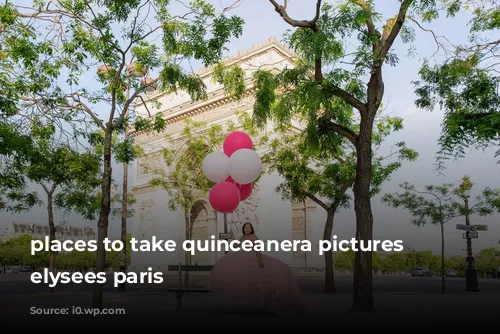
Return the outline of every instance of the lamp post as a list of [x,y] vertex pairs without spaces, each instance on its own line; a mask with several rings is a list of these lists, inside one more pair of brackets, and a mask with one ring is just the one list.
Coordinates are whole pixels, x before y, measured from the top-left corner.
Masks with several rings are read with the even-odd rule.
[[[228,231],[228,225],[227,214],[225,213],[223,214],[224,230],[224,234],[227,235]],[[227,252],[229,251],[225,251],[225,254],[229,253]],[[228,240],[227,238],[226,240]]]
[[[466,292],[479,292],[478,283],[478,277],[476,268],[474,266],[475,260],[472,253],[472,239],[470,235],[470,228],[466,229],[467,251],[467,258],[466,256],[467,268],[465,269],[466,285]],[[464,203],[465,209],[465,215],[466,225],[470,226],[469,204],[470,192],[470,188],[466,188],[465,191]]]
[[[193,213],[193,208],[192,205],[189,211],[187,219],[186,234],[186,240],[191,240],[192,238],[192,231],[193,223],[192,219]],[[185,265],[190,265],[192,261],[191,253],[186,251],[185,254]],[[186,271],[184,277],[184,282],[185,288],[189,288],[189,281],[190,277],[189,275],[189,271]]]

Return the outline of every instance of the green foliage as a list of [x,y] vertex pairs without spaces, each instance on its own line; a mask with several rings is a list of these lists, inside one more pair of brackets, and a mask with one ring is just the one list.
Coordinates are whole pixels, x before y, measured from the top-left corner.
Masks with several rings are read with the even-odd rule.
[[95,253],[87,250],[81,252],[77,251],[57,253],[56,258],[56,269],[62,271],[80,271],[84,272],[92,270],[95,266]]
[[[377,95],[377,102],[369,117],[374,117],[378,111],[384,93],[379,88],[371,89],[365,79],[374,80],[375,72],[379,71],[383,63],[393,66],[398,62],[398,56],[391,51],[391,45],[400,32],[404,41],[412,41],[411,29],[394,18],[389,18],[384,26],[379,27],[380,14],[376,12],[371,1],[355,0],[349,0],[334,4],[317,2],[321,6],[316,8],[317,15],[311,20],[296,20],[288,17],[287,8],[274,3],[275,9],[293,29],[288,30],[284,41],[295,53],[294,64],[277,73],[273,70],[259,69],[253,73],[256,100],[254,107],[254,117],[258,124],[262,124],[269,120],[282,124],[289,124],[293,118],[305,123],[312,143],[318,145],[318,138],[324,135],[331,137],[343,136],[352,141],[359,130],[360,118],[354,118],[356,112],[360,113],[361,119],[365,117],[369,102],[369,95]],[[405,1],[401,3],[400,13],[403,22],[406,14],[415,17],[431,17],[437,8],[435,1]],[[233,79],[232,87],[239,87],[244,78],[231,74],[218,76],[218,82],[223,83]],[[345,46],[344,39],[357,36],[357,43],[350,43],[352,49]],[[236,94],[234,89],[230,93]],[[217,73],[225,73],[221,70]]]
[[0,243],[0,264],[7,266],[17,266],[19,265],[30,266],[34,268],[42,266],[48,265],[49,253],[44,250],[37,252],[33,257],[31,254],[31,241],[33,238],[28,233],[11,239],[6,242]]
[[213,185],[204,175],[202,169],[202,164],[206,155],[213,151],[217,151],[221,150],[222,144],[227,133],[223,131],[223,127],[219,125],[208,126],[204,123],[200,122],[196,122],[186,118],[184,122],[185,125],[181,133],[181,139],[176,139],[168,138],[168,147],[162,149],[161,153],[166,167],[160,166],[154,167],[149,171],[155,175],[150,181],[151,186],[160,186],[168,192],[169,196],[168,204],[170,210],[175,210],[180,207],[185,212],[189,212],[195,203],[199,196],[204,196]]
[[[431,270],[436,271],[440,268],[440,256],[435,255],[430,251],[425,251],[421,252],[411,251],[409,258],[409,264],[415,267],[427,267]],[[464,261],[464,259],[461,260]]]
[[[111,142],[111,152],[113,156],[116,163],[130,163],[143,154],[142,148],[138,145],[134,143],[133,137],[127,136],[127,140],[123,140],[113,135]],[[105,132],[102,130],[99,130],[85,134],[88,140],[89,146],[93,147],[94,152],[102,157],[104,155],[105,137]],[[155,122],[157,127],[159,122]]]
[[412,265],[410,261],[407,261],[411,258],[407,255],[402,253],[394,253],[386,255],[383,259],[379,256],[378,256],[380,264],[380,271],[387,273],[408,272],[412,270]]
[[[269,173],[276,172],[286,180],[277,186],[276,191],[282,195],[283,199],[294,201],[304,201],[309,198],[328,212],[323,237],[327,240],[331,238],[335,214],[340,208],[350,208],[351,196],[346,192],[354,185],[357,167],[356,151],[351,142],[341,137],[326,134],[318,138],[308,130],[301,132],[292,126],[281,124],[274,133],[274,138],[269,143],[267,152],[262,158],[264,167]],[[372,196],[378,193],[383,182],[389,179],[393,172],[400,168],[401,162],[406,159],[411,160],[416,159],[417,153],[406,147],[405,142],[397,143],[398,151],[385,157],[381,156],[374,156],[373,160],[371,194]],[[378,146],[393,131],[399,131],[402,127],[401,119],[383,118],[376,125],[376,131],[374,135],[374,144]],[[389,160],[394,154],[399,154],[395,162]],[[333,281],[328,282],[333,273],[327,276],[327,284],[333,285]],[[325,259],[325,263],[329,267],[330,259]]]
[[[401,34],[404,42],[411,39],[411,32],[403,28],[407,15],[429,17],[436,11],[436,1],[418,1],[406,0],[400,1],[398,13],[388,19],[381,28],[378,21],[380,16],[373,7],[373,1],[349,0],[334,3],[310,2],[316,14],[309,20],[291,18],[287,6],[274,1],[270,1],[278,15],[292,28],[286,36],[286,43],[296,54],[291,65],[286,64],[285,70],[257,69],[252,76],[255,92],[253,114],[256,125],[263,126],[270,120],[279,127],[285,127],[295,120],[304,127],[308,138],[305,142],[312,150],[323,151],[323,147],[339,147],[345,138],[356,147],[356,181],[353,190],[357,206],[356,210],[357,238],[363,239],[371,236],[373,221],[370,203],[373,171],[373,126],[384,99],[384,86],[382,68],[385,64],[393,67],[398,61],[398,56],[391,50],[396,39]],[[372,263],[370,253],[356,257],[358,271],[355,278],[356,292],[353,296],[354,308],[373,308],[371,277],[364,272],[371,270]],[[358,39],[351,42],[351,37]],[[236,82],[233,87],[239,86]]]
[[[121,251],[109,251],[106,260],[106,266],[109,268],[113,269],[115,271],[119,271],[120,267],[120,261]],[[126,267],[130,266],[132,255],[132,251],[131,242],[132,236],[131,234],[127,234],[126,241],[126,252],[127,256],[126,263]],[[92,258],[95,259],[95,256]]]
[[445,261],[445,266],[446,270],[453,269],[457,271],[457,276],[461,276],[461,277],[465,276],[465,270],[467,266],[466,259],[465,261],[464,257],[458,256],[451,256],[453,257],[446,258]]
[[[426,267],[435,272],[440,271],[440,257],[430,251],[415,251],[411,250],[403,253],[380,254],[374,251],[373,256],[374,265],[372,269],[385,274],[408,273],[415,267]],[[0,244],[0,266],[15,266],[29,265],[36,269],[46,267],[48,262],[48,252],[42,251],[33,256],[30,255],[30,245],[32,237],[28,235],[23,235]],[[75,251],[71,252],[61,252],[56,255],[56,266],[58,271],[91,271],[95,266],[95,253],[87,251],[82,252]],[[500,265],[500,252],[496,249],[491,247],[479,251],[476,257],[476,265],[481,276],[488,275],[495,278],[495,271]],[[338,252],[334,254],[334,264],[336,269],[347,270],[353,270],[355,251],[350,250],[346,252]],[[464,276],[466,262],[464,256],[453,256],[445,258],[445,269],[456,269],[459,276]],[[106,267],[118,270],[120,262],[120,252],[108,252]],[[127,266],[130,265],[130,261],[133,254],[130,243],[131,235],[127,234]]]
[[[411,250],[406,252],[391,253],[385,254],[377,252],[372,252],[373,260],[373,270],[376,272],[380,272],[383,274],[393,274],[410,273],[413,268],[418,267],[426,267],[435,272],[440,271],[440,256],[432,253],[431,251],[417,251]],[[338,252],[334,254],[334,262],[336,269],[345,270],[353,270],[354,264],[355,253],[352,249],[346,252]],[[454,269],[463,275],[463,270],[465,267],[465,257],[454,257],[446,258],[446,269]]]
[[441,264],[442,288],[443,294],[445,291],[445,265],[444,225],[453,219],[458,217],[465,216],[467,220],[469,216],[475,214],[482,216],[490,215],[497,211],[500,211],[499,201],[500,190],[493,190],[486,188],[481,194],[476,197],[476,203],[469,206],[469,193],[473,186],[473,184],[468,176],[464,176],[459,186],[448,183],[437,185],[426,185],[423,190],[417,190],[415,186],[406,182],[402,183],[400,186],[404,191],[402,193],[386,194],[382,197],[382,202],[396,208],[401,207],[409,211],[411,217],[411,222],[417,226],[422,226],[428,224],[436,225],[440,227],[441,239]]
[[482,216],[490,215],[499,210],[500,189],[492,189],[488,188],[484,189],[480,195],[476,196],[476,204],[465,206],[465,201],[468,197],[468,191],[472,186],[468,177],[464,177],[463,183],[458,186],[448,183],[437,185],[426,185],[423,190],[417,190],[415,186],[405,182],[400,185],[403,191],[402,193],[386,194],[381,198],[383,202],[395,208],[403,208],[409,211],[412,218],[411,222],[417,226],[421,226],[429,223],[436,225],[444,224],[457,217],[476,214]]
[[[31,253],[31,240],[35,240],[30,235],[26,234],[9,240],[0,244],[0,265],[5,266],[30,266],[35,269],[39,270],[48,266],[49,253],[43,250],[32,256]],[[92,271],[95,267],[95,262],[96,254],[87,250],[81,252],[75,250],[71,252],[60,252],[56,254],[56,269],[60,271]],[[109,251],[107,258],[106,267],[115,270],[119,270],[120,264],[120,252],[113,251]],[[127,234],[127,266],[130,265],[132,255],[131,242],[132,234]]]
[[36,94],[50,87],[57,74],[57,70],[61,64],[55,62],[51,64],[47,61],[53,55],[54,47],[50,40],[40,40],[36,39],[37,29],[31,25],[24,22],[17,9],[17,6],[6,0],[0,7],[0,44],[2,47],[0,50],[0,91],[2,91],[0,98],[0,118],[16,115],[19,111],[18,100],[26,94]]
[[205,198],[211,187],[215,184],[206,178],[202,170],[203,161],[208,153],[223,150],[222,145],[227,135],[239,128],[252,137],[256,146],[267,140],[266,135],[262,136],[258,130],[254,127],[250,117],[247,112],[236,112],[238,125],[232,121],[228,121],[223,124],[208,124],[203,122],[199,122],[186,118],[184,122],[184,127],[178,138],[167,137],[168,144],[159,151],[150,153],[151,155],[160,154],[164,161],[159,165],[151,165],[146,163],[143,167],[148,172],[154,175],[150,180],[150,186],[160,187],[166,190],[169,196],[168,201],[169,210],[176,210],[180,208],[186,215],[193,209],[192,223],[196,218],[198,212],[195,205],[200,198]]
[[[224,46],[231,38],[241,36],[243,21],[238,17],[215,13],[215,7],[201,0],[191,2],[184,16],[172,14],[169,1],[122,1],[119,6],[108,2],[92,1],[81,2],[72,0],[61,3],[37,1],[33,8],[21,7],[8,3],[2,5],[0,12],[2,51],[0,58],[1,68],[7,70],[0,80],[15,96],[8,99],[11,103],[2,108],[11,115],[27,110],[44,113],[73,123],[90,122],[101,130],[123,132],[126,124],[132,120],[129,113],[134,101],[143,97],[148,87],[156,87],[164,93],[180,89],[188,91],[195,100],[206,98],[205,86],[199,77],[193,74],[187,74],[182,67],[182,62],[191,59],[200,60],[207,66],[220,60]],[[165,125],[162,115],[148,110],[150,116],[135,115],[135,129],[139,131],[150,130],[161,131]],[[95,64],[106,64],[105,68],[99,68],[96,84],[88,88],[83,86],[80,78],[89,70],[96,71]],[[116,146],[118,160],[130,162],[133,158],[131,143],[124,142]],[[99,116],[102,103],[109,104],[109,119]],[[87,129],[78,127],[77,132],[91,139]],[[113,29],[114,24],[124,28],[119,30]],[[154,72],[159,73],[156,79],[151,78]],[[9,76],[15,68],[17,76]],[[16,101],[24,101],[20,106]],[[133,61],[133,67],[127,67]],[[162,44],[157,44],[158,37]]]
[[216,83],[222,83],[228,93],[236,97],[236,98],[240,98],[243,96],[247,89],[245,82],[245,72],[238,66],[233,66],[229,67],[225,66],[221,63],[219,63],[214,66],[213,71],[213,81]]
[[[383,274],[409,274],[414,267],[426,267],[435,273],[441,272],[441,256],[435,254],[430,251],[416,251],[412,250],[404,253],[397,253],[381,254],[373,251],[373,269],[376,273],[379,272]],[[500,265],[500,255],[497,249],[491,247],[480,250],[476,256],[476,266],[481,277],[496,277],[495,273]],[[339,252],[335,254],[334,261],[336,269],[345,270],[353,270],[354,266],[354,258],[355,252],[351,250],[344,252]],[[457,276],[465,277],[466,265],[465,256],[453,256],[445,258],[445,271],[450,269],[457,270]]]
[[25,192],[15,208],[12,208],[11,201],[16,198],[20,199],[16,194],[23,191],[26,187],[27,181],[18,168],[28,161],[30,157],[37,153],[33,146],[33,140],[29,135],[24,133],[19,125],[6,121],[0,121],[0,210],[5,210],[14,209],[14,211],[21,211],[26,210],[36,205],[39,201],[37,192]]
[[22,187],[11,188],[8,192],[9,202],[5,209],[16,212],[28,209],[34,205],[42,203],[39,195],[34,196],[26,191],[26,187],[32,182],[38,184],[43,188],[47,202],[54,200],[54,204],[64,210],[74,209],[89,219],[94,218],[90,213],[94,205],[92,200],[100,185],[101,162],[100,156],[89,150],[81,152],[72,148],[69,144],[61,142],[57,139],[56,126],[44,124],[38,119],[34,119],[29,133],[31,140],[32,153],[28,158],[21,156],[11,158],[1,169],[15,170],[27,180]]
[[[276,171],[286,180],[275,189],[286,199],[297,201],[303,201],[307,198],[311,199],[328,211],[350,207],[351,196],[346,192],[353,186],[356,172],[356,152],[351,143],[345,140],[339,145],[323,137],[318,143],[321,149],[317,150],[309,146],[310,138],[307,132],[299,133],[291,127],[287,127],[280,132],[275,133],[276,138],[270,141],[268,151],[262,158],[264,164],[270,173]],[[373,196],[379,193],[382,184],[389,179],[392,174],[401,167],[402,161],[407,160],[416,160],[418,153],[406,147],[405,142],[396,143],[396,151],[386,156],[381,156],[375,154],[385,138],[393,132],[402,129],[401,119],[396,118],[384,117],[377,122],[374,135],[375,150],[374,148],[372,183],[371,191]],[[396,157],[393,162],[392,157]]]
[[[166,124],[160,112],[146,110],[147,115],[140,115],[132,111],[135,102],[144,101],[146,90],[154,86],[161,92],[170,92],[181,89],[190,93],[193,99],[206,98],[206,87],[198,76],[185,72],[181,63],[190,59],[200,60],[207,66],[220,60],[224,46],[231,38],[241,36],[243,21],[239,18],[216,13],[214,6],[200,0],[192,1],[184,16],[172,14],[170,1],[128,0],[116,4],[108,2],[90,1],[84,2],[71,0],[62,2],[36,1],[34,8],[16,6],[9,3],[2,5],[0,13],[2,28],[6,33],[2,32],[2,70],[9,74],[16,68],[16,78],[3,76],[6,85],[16,86],[15,106],[9,106],[9,114],[36,114],[70,123],[78,136],[82,136],[94,146],[101,145],[103,157],[113,153],[118,162],[131,162],[138,154],[131,138],[120,143],[113,139],[114,134],[121,134],[132,121],[135,131],[162,131]],[[85,73],[96,71],[95,64],[104,66],[99,68],[95,83],[86,88],[81,80]],[[98,128],[89,130],[87,123]],[[124,28],[118,30],[114,29],[115,24]],[[108,177],[106,170],[103,179]],[[12,37],[20,35],[22,39]]]
[[[49,121],[57,121],[73,129],[73,136],[102,144],[101,200],[99,207],[100,237],[108,228],[112,197],[112,176],[111,161],[113,152],[117,161],[130,163],[138,152],[133,146],[133,140],[127,139],[121,143],[113,142],[114,137],[131,128],[136,131],[164,131],[166,123],[162,114],[156,110],[149,110],[144,101],[148,91],[156,90],[160,93],[169,93],[180,89],[188,92],[193,100],[206,98],[206,86],[197,74],[187,74],[183,67],[191,60],[201,61],[207,66],[217,62],[221,59],[224,46],[230,39],[241,35],[243,21],[237,17],[227,17],[225,12],[217,14],[213,6],[201,0],[194,0],[187,7],[186,13],[177,15],[168,0],[123,0],[119,1],[75,0],[55,1],[35,0],[33,6],[17,6],[8,3],[0,7],[0,30],[7,29],[9,34],[0,33],[2,52],[0,56],[0,73],[17,73],[12,76],[0,75],[0,89],[6,85],[7,99],[0,100],[0,108],[18,120],[26,119],[31,120],[35,114]],[[80,206],[81,196],[63,199],[87,217],[93,217],[94,211]],[[101,244],[97,246],[100,254],[96,264],[98,270],[103,270],[105,255]],[[16,85],[21,85],[13,101],[10,95]],[[102,292],[96,291],[95,301],[102,302]],[[141,115],[134,108],[141,103],[144,110]],[[154,94],[157,98],[152,101],[159,108],[158,97],[163,94]],[[98,75],[86,83],[90,72]],[[21,35],[21,40],[9,37]],[[100,138],[98,131],[102,131],[104,136]],[[99,198],[95,196],[89,202]]]
[[[123,193],[121,189],[118,189],[118,185],[114,185],[112,190],[111,201],[112,215],[115,217],[122,217],[122,209]],[[133,207],[137,202],[137,200],[133,193],[129,192],[127,194],[127,217],[130,218],[134,217],[135,213],[135,209]],[[98,193],[98,199],[95,204],[100,203],[100,193]]]
[[493,273],[493,277],[496,277],[496,273],[498,272],[498,268],[500,268],[500,251],[492,247],[483,249],[477,254],[475,263],[476,267],[481,274],[481,272],[485,275]]
[[350,250],[343,252],[339,252],[335,254],[334,255],[334,264],[337,269],[344,269],[348,270],[353,269],[354,263],[355,253],[352,249],[348,249]]
[[[464,12],[472,15],[469,22],[470,30],[468,44],[460,45],[455,45],[448,40],[440,43],[439,48],[445,51],[443,61],[434,63],[429,60],[425,61],[420,71],[420,80],[415,83],[417,98],[416,105],[422,108],[432,110],[437,103],[446,113],[442,127],[442,134],[439,141],[441,146],[438,157],[438,168],[444,168],[444,163],[451,157],[464,157],[465,149],[470,147],[483,148],[492,145],[498,145],[500,136],[500,98],[498,92],[500,81],[498,74],[500,55],[497,50],[500,42],[495,36],[495,32],[500,28],[500,4],[495,0],[481,1],[464,0],[466,1],[442,1],[447,15],[453,17]],[[495,155],[500,155],[500,149]]]
[[460,157],[465,156],[465,149],[472,146],[478,148],[497,143],[500,133],[500,114],[498,110],[500,106],[500,98],[498,92],[498,87],[500,83],[500,77],[490,73],[487,69],[478,68],[480,61],[475,56],[471,56],[472,59],[456,59],[449,63],[431,66],[427,63],[423,66],[420,72],[422,83],[417,83],[418,87],[417,92],[419,99],[415,102],[419,107],[432,110],[437,102],[446,111],[442,134],[440,138],[441,149],[438,158],[439,167],[443,167],[444,162],[451,156]]

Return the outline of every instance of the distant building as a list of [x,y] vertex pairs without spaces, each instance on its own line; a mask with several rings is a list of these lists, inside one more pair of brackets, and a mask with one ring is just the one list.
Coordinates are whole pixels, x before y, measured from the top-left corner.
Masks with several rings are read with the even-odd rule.
[[[28,234],[37,239],[43,239],[47,236],[49,236],[49,226],[40,224],[32,224],[21,222],[10,222],[4,233],[2,240],[4,242],[16,237],[26,234]],[[96,234],[92,228],[88,227],[76,227],[56,226],[56,239],[59,240],[85,240],[83,241],[95,240]]]

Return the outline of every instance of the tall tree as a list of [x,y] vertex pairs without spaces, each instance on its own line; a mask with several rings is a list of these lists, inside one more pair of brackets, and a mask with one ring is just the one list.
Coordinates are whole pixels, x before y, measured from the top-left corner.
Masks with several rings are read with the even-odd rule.
[[[256,143],[266,140],[265,134],[260,134],[254,127],[249,114],[245,111],[236,113],[238,125],[232,121],[228,121],[223,124],[209,124],[192,120],[188,118],[184,119],[184,126],[179,137],[167,136],[168,146],[150,154],[162,154],[162,164],[153,164],[145,163],[142,167],[154,175],[149,182],[151,186],[163,188],[169,195],[168,204],[170,211],[181,209],[184,217],[186,241],[191,239],[194,221],[204,208],[201,204],[197,206],[199,198],[204,198],[215,183],[207,179],[202,170],[203,161],[208,153],[216,151],[222,152],[222,145],[227,135],[239,128],[243,129],[248,135],[253,137]],[[186,252],[186,263],[191,263],[190,253]],[[189,275],[185,275],[187,283]]]
[[31,255],[31,241],[35,239],[29,234],[23,234],[10,239],[0,244],[0,263],[4,266],[29,266],[33,269],[39,268],[46,265],[49,253],[44,249],[34,255]]
[[[0,121],[0,210],[19,212],[28,210],[40,203],[38,195],[36,191],[26,192],[27,181],[20,171],[20,166],[29,161],[30,157],[37,153],[34,148],[33,141],[30,135],[20,129],[19,125],[9,120]],[[20,197],[16,195],[19,191],[24,191],[24,196]]]
[[[100,183],[101,163],[100,156],[91,151],[79,152],[66,143],[59,142],[55,125],[45,125],[38,121],[33,122],[30,133],[36,153],[31,156],[29,160],[24,159],[21,161],[13,160],[14,168],[28,181],[36,184],[42,188],[44,193],[48,217],[49,233],[49,241],[51,242],[56,239],[56,227],[54,215],[54,206],[69,209],[74,205],[87,212],[95,207],[93,202],[89,199],[97,190]],[[22,205],[25,201],[27,189],[15,189],[9,193],[9,198],[13,201],[20,201]],[[51,248],[49,254],[49,272],[55,272],[55,255]],[[50,288],[50,293],[54,292],[55,288]]]
[[[286,199],[297,201],[303,201],[309,198],[326,211],[327,215],[323,236],[323,240],[331,240],[333,231],[335,215],[342,208],[350,208],[351,197],[347,192],[352,188],[356,173],[356,152],[350,141],[345,141],[339,146],[332,142],[321,142],[319,147],[312,149],[308,142],[307,133],[295,134],[292,129],[284,129],[283,133],[276,134],[277,138],[271,141],[268,153],[263,156],[262,161],[267,165],[270,172],[276,171],[286,180],[275,189]],[[376,195],[380,190],[382,184],[389,179],[392,174],[401,167],[401,162],[405,160],[413,160],[417,158],[417,153],[407,148],[404,142],[396,143],[397,151],[384,156],[375,154],[386,137],[393,131],[399,131],[402,127],[402,120],[398,118],[385,117],[377,122],[374,137],[375,147],[371,183],[371,196]],[[333,252],[325,252],[325,293],[335,293],[333,259]],[[397,160],[389,160],[397,154]]]
[[170,210],[174,211],[180,208],[183,212],[186,226],[186,240],[191,240],[192,223],[200,212],[193,207],[200,196],[205,196],[213,183],[206,178],[202,170],[202,163],[207,154],[211,152],[220,150],[226,134],[222,126],[218,125],[209,126],[202,122],[198,122],[185,118],[184,125],[180,139],[172,138],[168,137],[169,147],[161,149],[161,154],[163,159],[162,164],[157,166],[146,164],[142,167],[155,175],[150,181],[150,185],[155,186],[159,186],[166,190],[169,196],[168,205]]
[[436,225],[440,227],[441,237],[441,268],[440,273],[442,280],[441,292],[445,294],[445,248],[444,225],[455,218],[473,214],[484,216],[491,215],[500,209],[500,189],[493,190],[488,188],[484,189],[481,194],[476,197],[476,203],[470,207],[464,202],[469,198],[468,190],[473,186],[469,178],[465,176],[462,183],[458,186],[448,183],[437,185],[426,185],[423,190],[418,190],[415,186],[405,182],[400,185],[403,191],[402,193],[386,194],[381,198],[383,202],[395,208],[403,208],[409,211],[412,218],[411,222],[417,226],[422,226],[428,224]]
[[[286,41],[300,58],[293,67],[277,73],[260,69],[254,72],[256,102],[254,106],[255,118],[263,123],[267,118],[287,123],[294,117],[302,118],[307,124],[308,131],[313,139],[326,133],[331,136],[340,136],[350,141],[356,148],[356,175],[353,187],[356,218],[356,239],[366,241],[373,239],[373,218],[371,206],[371,178],[373,174],[373,126],[384,97],[384,84],[382,70],[384,64],[395,65],[398,57],[391,50],[397,37],[401,35],[404,42],[412,40],[411,30],[404,25],[408,16],[423,17],[436,10],[435,1],[399,0],[397,13],[382,25],[378,22],[380,15],[374,8],[374,2],[366,0],[345,0],[335,5],[318,0],[312,5],[315,12],[314,18],[308,20],[291,18],[288,11],[288,0],[281,4],[274,0],[268,1],[282,19],[294,29],[287,34]],[[372,252],[356,252],[353,287],[352,311],[374,311],[372,267]],[[354,50],[344,46],[344,42],[353,35],[357,40],[350,40],[350,45],[357,44]],[[346,114],[346,108],[336,108],[342,102],[352,110]]]
[[[198,199],[206,195],[214,183],[206,178],[202,170],[203,161],[206,155],[213,151],[221,151],[223,141],[228,132],[220,125],[209,126],[205,123],[191,120],[186,117],[180,139],[168,137],[169,145],[159,152],[164,160],[158,165],[145,164],[143,167],[154,175],[150,181],[150,186],[163,188],[169,195],[168,204],[169,210],[174,211],[178,209],[182,210],[184,219],[186,240],[191,240],[194,221],[204,208],[203,205],[198,205]],[[191,256],[189,252],[185,252],[185,264],[191,264]],[[189,286],[189,275],[185,275],[185,285]]]
[[[456,42],[450,38],[439,36],[439,32],[420,26],[421,28],[431,32],[437,44],[438,49],[433,57],[425,61],[420,71],[420,80],[415,82],[417,96],[416,105],[422,108],[432,110],[437,103],[445,112],[441,135],[439,141],[441,147],[438,153],[438,165],[440,169],[445,167],[445,162],[451,157],[464,157],[466,147],[483,148],[494,145],[500,146],[500,96],[498,92],[500,81],[500,58],[498,32],[500,25],[500,3],[495,0],[476,1],[472,0],[456,1],[448,1],[442,0],[444,11],[448,17],[454,17],[459,13],[469,14],[470,35],[462,41]],[[500,156],[500,147],[495,155]],[[438,12],[433,17],[437,18]]]
[[476,256],[476,264],[479,272],[482,272],[484,278],[488,278],[488,275],[492,275],[489,277],[498,278],[498,269],[500,266],[500,251],[493,247],[482,249]]
[[[16,34],[23,34],[30,37],[29,42],[44,40],[40,47],[48,56],[40,57],[37,50],[28,49],[34,54],[35,61],[18,67],[17,75],[32,84],[37,83],[37,87],[17,97],[24,103],[14,109],[21,111],[39,112],[48,117],[66,120],[79,132],[87,132],[80,124],[88,121],[103,132],[103,169],[101,181],[102,196],[98,224],[98,248],[96,258],[96,271],[103,271],[106,263],[103,241],[107,236],[110,212],[112,173],[111,164],[113,136],[123,132],[134,116],[133,125],[136,131],[163,130],[165,123],[161,113],[155,114],[144,105],[145,111],[141,114],[134,113],[133,107],[149,91],[156,89],[163,92],[181,89],[188,92],[193,101],[206,98],[206,86],[196,74],[187,74],[182,65],[188,65],[189,59],[200,61],[207,66],[220,60],[224,46],[232,36],[238,37],[241,33],[243,21],[239,18],[216,13],[213,6],[201,0],[196,0],[177,10],[169,1],[153,0],[126,0],[118,2],[106,2],[91,0],[36,0],[32,7],[16,5],[8,2],[2,5],[2,26]],[[95,284],[92,307],[102,308],[103,284]],[[10,45],[17,52],[11,52],[5,56],[15,59],[23,48]],[[129,163],[134,159],[133,150],[121,150],[129,153],[122,162]],[[132,141],[130,136],[123,145],[130,148]],[[98,72],[98,79],[87,74]]]

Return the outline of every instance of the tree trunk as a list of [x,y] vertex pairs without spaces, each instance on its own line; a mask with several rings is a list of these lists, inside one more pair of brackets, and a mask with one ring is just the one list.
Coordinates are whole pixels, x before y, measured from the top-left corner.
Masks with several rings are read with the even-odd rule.
[[[49,244],[52,245],[52,241],[56,239],[55,234],[55,229],[53,211],[53,202],[52,193],[48,193],[47,196],[47,206],[49,225]],[[49,251],[49,272],[51,273],[55,273],[55,255],[50,246]],[[54,293],[55,291],[55,287],[49,287],[49,293]]]
[[[120,254],[120,272],[126,274],[127,264],[127,232],[128,202],[128,162],[123,163],[122,204],[121,231],[121,241],[124,246]],[[126,279],[125,282],[119,284],[119,292],[126,292]],[[124,141],[127,141],[128,137],[128,123],[126,120],[125,127]],[[126,95],[127,101],[129,98],[130,88],[126,90]],[[129,117],[128,107],[125,114],[125,120]],[[130,78],[127,83],[127,87],[130,87]]]
[[441,232],[441,287],[442,293],[445,293],[445,249],[444,230],[444,224],[442,223],[440,224]]
[[[109,215],[111,210],[110,205],[111,181],[112,168],[111,167],[111,151],[112,129],[106,129],[104,143],[104,167],[101,190],[102,194],[98,224],[97,251],[95,269],[96,272],[105,272],[106,251],[104,245],[104,241],[107,237],[108,226],[109,222]],[[103,293],[104,284],[95,283],[93,294],[93,308],[102,309]]]
[[[127,223],[128,209],[127,205],[128,199],[128,164],[124,162],[122,193],[122,206],[121,229],[121,241],[124,246],[120,253],[120,272],[125,273],[126,275],[127,263]],[[119,284],[118,292],[126,292],[126,281]]]
[[[359,243],[363,240],[366,246],[372,240],[373,230],[373,219],[371,205],[370,187],[372,168],[372,149],[371,145],[373,122],[373,117],[369,114],[361,118],[359,134],[356,143],[357,165],[355,182],[353,187],[354,199],[354,204],[356,216],[356,239]],[[368,251],[358,251],[355,255],[354,273],[353,282],[353,298],[352,311],[374,311],[372,260],[372,252]]]
[[[191,228],[190,220],[189,218],[190,212],[186,211],[185,214],[185,219],[186,233],[185,238],[186,236],[186,240],[190,240],[191,234],[190,232]],[[184,281],[185,288],[189,288],[189,271],[184,272],[185,277],[184,275],[185,283]],[[186,265],[190,265],[191,259],[190,253],[187,251],[185,251],[185,263]]]
[[[329,251],[324,253],[325,259],[325,293],[335,293],[334,269],[333,266],[333,251]],[[328,210],[327,213],[327,218],[325,226],[323,239],[332,242],[332,235],[334,219],[335,211]]]

